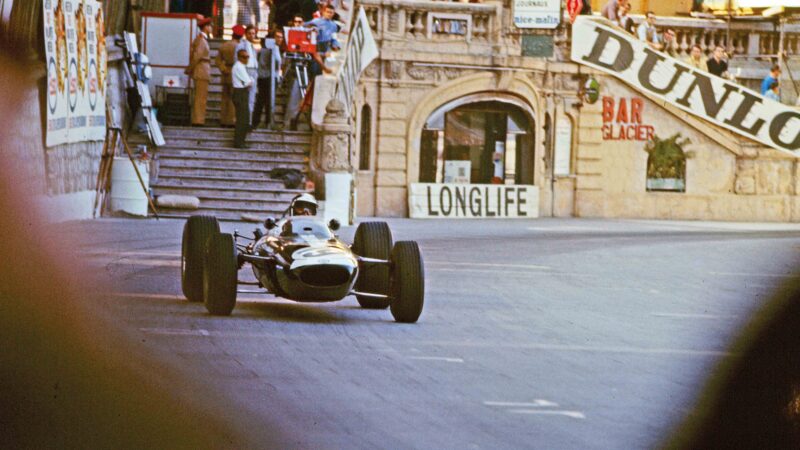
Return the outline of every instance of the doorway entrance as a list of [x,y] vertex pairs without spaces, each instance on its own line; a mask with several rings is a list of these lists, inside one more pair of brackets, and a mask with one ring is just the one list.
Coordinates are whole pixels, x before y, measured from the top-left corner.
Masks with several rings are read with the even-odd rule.
[[439,109],[431,115],[422,131],[420,147],[420,169],[419,182],[428,183],[497,184],[534,184],[534,130],[533,121],[525,110],[514,104],[492,100],[472,102],[448,109]]

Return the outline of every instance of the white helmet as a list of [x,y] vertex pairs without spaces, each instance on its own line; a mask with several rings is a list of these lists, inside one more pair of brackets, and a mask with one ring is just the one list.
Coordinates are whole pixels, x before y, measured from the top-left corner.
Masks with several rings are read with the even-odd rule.
[[290,215],[295,216],[310,215],[315,216],[317,212],[317,206],[318,204],[316,199],[311,193],[304,193],[295,197],[292,201],[290,207]]

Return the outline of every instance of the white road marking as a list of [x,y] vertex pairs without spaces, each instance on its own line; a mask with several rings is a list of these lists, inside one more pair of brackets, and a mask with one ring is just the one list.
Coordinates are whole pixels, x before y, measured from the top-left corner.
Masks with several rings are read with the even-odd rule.
[[518,414],[541,415],[561,415],[577,419],[585,419],[586,417],[583,413],[579,411],[559,410],[550,410],[528,409],[513,409],[508,411],[509,413]]
[[700,319],[734,319],[738,316],[732,315],[725,315],[703,314],[679,313],[651,313],[652,316],[658,317],[677,318]]
[[778,274],[758,273],[736,272],[713,272],[707,272],[711,275],[728,276],[758,277],[781,278],[793,278],[796,276],[792,274]]
[[[138,293],[110,292],[102,295],[121,298],[162,300],[176,300],[187,301],[183,295],[173,294],[160,294]],[[266,299],[273,298],[268,295],[264,297],[237,297],[237,303],[257,303],[262,302]]]
[[481,269],[465,268],[449,268],[437,267],[428,269],[429,272],[468,272],[475,273],[498,274],[523,275],[532,276],[554,276],[558,275],[571,276],[583,276],[588,277],[601,276],[596,274],[572,272],[526,271]]
[[140,266],[165,267],[181,267],[181,260],[169,260],[147,259],[119,258],[109,259],[111,258],[90,258],[88,263],[92,263],[104,265],[133,266],[137,265]]
[[182,329],[160,328],[140,328],[139,330],[145,333],[150,334],[167,335],[190,336],[203,336],[207,337],[212,335],[208,330],[202,329]]
[[556,407],[560,406],[557,403],[542,399],[536,399],[532,402],[514,402],[492,401],[484,401],[483,404],[487,406],[508,407],[524,408],[543,407]]
[[446,357],[421,356],[416,357],[409,357],[409,359],[422,360],[436,361],[440,361],[454,363],[464,363],[464,360],[462,358]]
[[91,249],[90,250],[80,251],[77,252],[79,256],[88,257],[99,257],[103,256],[110,257],[129,257],[133,256],[154,257],[169,257],[180,258],[181,254],[180,250],[176,251],[150,250],[130,251],[118,251],[110,249],[101,250]]
[[425,261],[425,264],[456,266],[490,267],[505,268],[520,268],[536,270],[552,270],[552,267],[548,266],[538,265],[511,264],[495,263],[485,263],[463,262],[437,261]]

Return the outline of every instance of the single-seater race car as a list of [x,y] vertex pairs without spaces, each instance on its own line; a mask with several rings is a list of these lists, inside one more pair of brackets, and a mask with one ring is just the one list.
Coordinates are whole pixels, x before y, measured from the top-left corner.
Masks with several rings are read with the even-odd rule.
[[[216,217],[199,215],[188,218],[183,231],[181,267],[182,290],[189,301],[203,302],[212,315],[230,315],[235,306],[237,293],[239,284],[254,284],[276,296],[300,302],[333,302],[354,294],[362,308],[383,309],[389,307],[395,321],[407,323],[416,323],[422,311],[424,300],[424,266],[418,244],[413,241],[399,241],[393,244],[391,231],[385,222],[364,222],[357,227],[352,247],[341,241],[334,233],[340,226],[334,219],[328,224],[312,216],[290,215],[277,221],[269,217],[265,222],[266,234],[257,228],[251,238],[240,235],[221,233]],[[247,262],[251,266],[257,282],[238,281],[238,272]]]

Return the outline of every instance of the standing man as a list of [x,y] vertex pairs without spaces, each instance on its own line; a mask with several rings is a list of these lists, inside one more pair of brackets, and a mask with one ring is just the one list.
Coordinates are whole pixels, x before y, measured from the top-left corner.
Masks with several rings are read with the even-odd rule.
[[[245,39],[241,40],[241,41],[236,48],[237,56],[240,50],[245,50],[248,54],[248,60],[246,66],[247,72],[252,80],[256,80],[259,76],[259,66],[258,55],[255,49],[254,45],[257,41],[257,32],[256,27],[252,25],[248,25],[245,30]],[[256,83],[254,82],[250,87],[248,100],[249,110],[252,112],[255,106],[257,91]]]
[[761,95],[766,95],[771,89],[772,83],[778,83],[779,81],[781,71],[779,65],[775,64],[772,67],[768,76],[763,79],[761,86]]
[[200,30],[193,42],[191,48],[190,64],[184,72],[191,77],[195,86],[191,122],[192,126],[202,126],[205,124],[208,90],[210,75],[210,50],[208,42],[208,38],[212,29],[211,18],[199,19],[197,25]]
[[690,55],[687,62],[694,68],[700,70],[707,71],[707,63],[706,59],[703,55],[702,50],[699,44],[693,44],[691,50]]
[[322,73],[331,73],[332,69],[328,68],[324,62],[327,52],[331,50],[338,51],[341,47],[335,35],[338,31],[338,26],[332,19],[335,12],[333,6],[326,3],[322,10],[322,17],[314,19],[306,23],[305,26],[312,26],[316,28],[318,32],[317,39],[317,53],[312,55],[317,65],[312,65],[312,69],[309,75],[313,77]]
[[640,24],[637,30],[637,35],[639,39],[646,42],[649,46],[655,50],[662,50],[662,44],[655,26],[656,15],[652,11],[648,11],[646,15],[646,20]]
[[259,53],[258,70],[257,95],[252,117],[252,129],[257,129],[261,121],[262,114],[266,109],[266,124],[268,128],[272,118],[272,112],[270,99],[273,91],[273,82],[280,73],[281,61],[280,51],[278,46],[280,41],[282,41],[282,32],[277,30],[274,33],[274,39],[262,39],[262,48]]
[[236,119],[234,138],[234,148],[249,148],[245,143],[246,136],[250,128],[250,124],[251,112],[248,101],[250,88],[254,83],[247,71],[247,66],[249,55],[246,50],[242,49],[237,51],[237,61],[233,66],[231,75],[232,79],[233,93],[233,102],[235,107]]
[[709,72],[719,77],[728,78],[728,63],[724,58],[725,54],[724,50],[722,46],[716,46],[713,53],[712,58],[707,60],[707,68]]
[[231,75],[233,66],[236,61],[236,48],[239,44],[245,32],[244,26],[237,25],[232,28],[233,34],[233,39],[222,44],[219,49],[216,59],[216,64],[222,75],[222,86],[220,122],[223,127],[233,127],[235,120],[235,112],[232,97],[233,88]]
[[619,9],[626,4],[627,4],[627,0],[609,0],[601,9],[601,15],[606,18],[613,22],[617,22],[619,17]]

